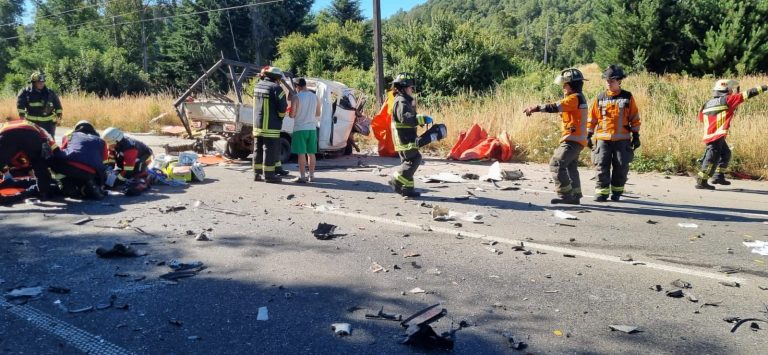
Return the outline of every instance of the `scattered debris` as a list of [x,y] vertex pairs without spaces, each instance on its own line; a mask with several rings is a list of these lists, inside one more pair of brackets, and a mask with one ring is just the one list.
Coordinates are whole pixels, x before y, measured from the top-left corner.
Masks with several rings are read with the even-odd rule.
[[678,226],[682,228],[686,228],[693,229],[698,228],[698,225],[694,223],[678,223]]
[[688,282],[684,281],[680,279],[677,279],[672,282],[671,281],[671,285],[681,289],[688,289],[692,288],[692,284]]
[[461,176],[462,179],[473,180],[477,180],[481,177],[477,174],[471,173],[466,173]]
[[486,247],[487,250],[494,254],[499,255],[503,254],[503,251],[496,249],[497,248]]
[[647,224],[654,225],[660,223],[657,221],[652,220],[648,219],[650,220],[646,221]]
[[426,291],[418,287],[414,288],[409,291],[411,294],[422,294],[426,293]]
[[620,261],[629,262],[630,262],[634,261],[633,257],[629,254],[626,255],[620,258]]
[[200,200],[195,200],[192,205],[194,209],[202,209],[214,212],[240,216],[248,216],[248,213],[239,212],[237,211],[220,208],[213,207],[208,205]]
[[694,303],[698,303],[698,298],[694,296],[695,295],[689,293],[688,296],[689,301],[693,302]]
[[443,172],[438,174],[427,176],[421,177],[420,180],[426,183],[461,183],[465,182],[463,178],[457,174]]
[[740,284],[738,282],[732,281],[720,281],[719,283],[724,286],[731,287],[736,287],[736,288],[740,287]]
[[176,271],[180,271],[194,269],[202,268],[204,266],[203,262],[199,261],[184,262],[174,259],[167,263],[168,267]]
[[266,321],[269,319],[267,307],[260,307],[258,311],[257,317],[257,321]]
[[511,334],[512,333],[505,332],[501,334],[506,338],[510,348],[514,350],[523,350],[527,348],[527,344],[525,342],[519,341],[521,342],[516,342],[514,338]]
[[634,326],[624,325],[609,325],[608,327],[613,331],[619,331],[623,332],[627,334],[632,334],[636,333],[641,332],[638,327]]
[[492,164],[489,168],[487,175],[484,176],[480,178],[481,180],[486,181],[502,181],[503,179],[502,171],[500,163],[497,161]]
[[557,329],[553,331],[553,334],[558,337],[561,337],[565,334],[562,331],[562,330]]
[[406,258],[414,257],[418,257],[422,255],[421,254],[416,252],[411,252],[406,254],[403,256]]
[[572,220],[578,220],[578,218],[561,210],[554,210],[554,217],[561,219]]
[[729,266],[716,266],[717,271],[723,273],[728,274],[732,274],[740,272],[742,270],[739,268],[737,268]]
[[755,318],[741,319],[737,317],[732,317],[724,319],[724,320],[730,323],[736,322],[735,323],[731,330],[732,334],[742,325],[748,322],[754,322],[750,324],[750,330],[756,331],[760,329],[758,324],[756,322],[768,323],[768,320]]
[[160,275],[160,278],[167,280],[176,280],[184,278],[192,277],[197,275],[198,271],[188,270],[184,270],[186,271],[175,271]]
[[100,247],[96,249],[96,253],[99,257],[104,258],[113,258],[130,257],[134,257],[138,256],[137,252],[132,248],[120,243],[116,243],[111,249],[107,249]]
[[82,225],[92,221],[94,220],[90,217],[86,216],[86,217],[80,219],[72,223],[75,225]]
[[370,269],[374,273],[378,273],[382,271],[387,272],[388,272],[388,270],[379,264],[375,262],[373,262]]
[[453,349],[454,343],[451,333],[445,333],[439,336],[430,325],[447,314],[447,310],[439,307],[439,304],[435,304],[420,311],[400,323],[406,330],[405,339],[401,342],[405,344],[420,347],[427,349],[440,349],[449,350]]
[[571,258],[575,258],[576,256],[572,254],[563,254],[563,257]]
[[743,242],[743,243],[746,247],[751,248],[751,252],[754,253],[764,256],[768,256],[768,242],[757,240],[758,241],[748,242]]
[[199,336],[194,335],[192,336],[188,336],[187,339],[190,340],[195,341],[203,339]]
[[71,290],[69,288],[54,286],[49,286],[47,289],[48,292],[60,294],[66,294],[70,293]]
[[402,319],[402,315],[400,314],[389,314],[384,312],[383,309],[383,305],[380,310],[375,314],[367,313],[365,314],[365,318],[370,319],[386,320],[397,321],[401,321]]
[[202,232],[198,234],[197,234],[195,238],[196,241],[209,241],[211,240],[206,233],[207,232]]
[[186,210],[186,206],[178,205],[174,205],[176,206],[169,206],[158,208],[159,211],[164,214]]
[[468,200],[473,196],[469,195],[460,195],[462,196],[457,196],[453,198],[456,201],[464,201]]
[[177,326],[182,326],[183,324],[183,322],[179,320],[174,318],[175,319],[171,319],[167,322],[169,322],[169,324]]
[[768,290],[768,286],[763,286],[761,285],[757,287],[759,288],[759,289],[764,291]]
[[335,335],[342,336],[349,336],[351,333],[351,325],[348,323],[335,323],[331,325],[331,329],[334,331]]
[[24,298],[33,298],[41,296],[42,292],[43,292],[43,288],[38,286],[39,287],[27,287],[17,288],[5,293],[5,296],[8,300]]
[[68,312],[71,313],[75,314],[78,313],[82,313],[89,312],[94,310],[94,307],[92,306],[85,306],[85,307],[74,309],[69,309]]
[[319,223],[317,229],[313,230],[312,232],[315,237],[320,240],[330,240],[336,238],[334,237],[343,236],[347,234],[334,233],[338,227],[335,225],[326,223]]
[[475,212],[470,212],[464,213],[458,212],[444,208],[438,205],[434,205],[432,212],[432,216],[433,220],[438,221],[453,221],[457,219],[469,222],[478,223],[483,223],[482,221],[483,215],[479,213]]
[[680,298],[684,297],[684,292],[680,289],[674,289],[676,290],[667,291],[666,294],[669,297],[676,298]]

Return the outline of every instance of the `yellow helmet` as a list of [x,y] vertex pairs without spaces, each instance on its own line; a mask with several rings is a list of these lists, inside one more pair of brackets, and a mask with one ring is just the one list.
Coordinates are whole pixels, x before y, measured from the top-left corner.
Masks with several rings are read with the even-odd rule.
[[739,82],[735,80],[731,79],[722,79],[717,81],[714,85],[712,90],[717,92],[721,92],[721,93],[730,91],[734,92],[738,91],[739,87]]
[[579,82],[586,80],[583,75],[581,71],[575,68],[567,68],[569,69],[562,70],[560,74],[555,77],[554,83],[557,85],[562,85],[566,83]]
[[46,80],[46,76],[43,72],[39,71],[36,71],[32,73],[30,77],[30,82],[38,82],[36,81],[45,82]]

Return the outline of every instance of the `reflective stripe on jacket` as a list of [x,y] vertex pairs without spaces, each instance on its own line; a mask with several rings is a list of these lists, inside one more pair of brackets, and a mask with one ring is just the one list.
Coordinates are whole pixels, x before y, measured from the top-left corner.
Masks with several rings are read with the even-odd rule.
[[626,140],[630,139],[631,133],[638,132],[641,124],[638,108],[631,93],[622,89],[619,93],[615,93],[608,91],[601,93],[594,101],[589,115],[588,132],[593,133],[597,140],[615,141]]
[[416,111],[412,104],[413,98],[406,94],[396,93],[394,99],[392,111],[392,124],[393,140],[395,151],[405,151],[413,149],[418,149],[417,137],[417,126],[424,124],[422,116],[417,115]]
[[62,106],[58,97],[54,92],[46,87],[39,91],[30,86],[20,91],[17,97],[17,109],[20,117],[24,117],[30,120],[37,121],[52,121],[54,114],[59,116],[62,112]]
[[282,122],[288,108],[287,101],[284,90],[276,82],[266,79],[259,82],[254,89],[254,124],[253,135],[268,138],[279,138],[282,127]]

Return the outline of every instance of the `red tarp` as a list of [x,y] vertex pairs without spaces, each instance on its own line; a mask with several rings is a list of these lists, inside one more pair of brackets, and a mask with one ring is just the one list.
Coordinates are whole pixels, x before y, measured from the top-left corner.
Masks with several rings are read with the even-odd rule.
[[460,133],[456,143],[451,150],[449,156],[450,159],[463,161],[470,160],[478,160],[491,159],[501,161],[510,161],[514,153],[514,150],[511,144],[507,133],[503,132],[497,137],[489,137],[486,131],[477,124],[473,124],[469,130]]
[[392,115],[391,108],[395,99],[391,91],[387,95],[387,101],[382,106],[378,114],[373,119],[371,123],[371,129],[378,142],[378,152],[379,156],[388,157],[393,157],[397,156],[392,139],[391,124],[391,117]]

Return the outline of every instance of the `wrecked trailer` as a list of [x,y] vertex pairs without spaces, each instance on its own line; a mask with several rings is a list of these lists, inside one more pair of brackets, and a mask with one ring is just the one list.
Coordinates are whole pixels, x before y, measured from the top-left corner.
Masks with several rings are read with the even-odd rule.
[[[249,94],[243,92],[243,84],[247,79],[255,77],[262,70],[260,66],[225,59],[221,59],[195,82],[187,91],[174,102],[174,106],[188,134],[195,142],[179,150],[191,149],[203,154],[214,149],[214,142],[221,141],[225,143],[222,152],[227,158],[246,160],[254,151],[253,128],[253,105],[244,101],[244,96],[253,97]],[[364,96],[358,91],[338,82],[316,78],[306,78],[308,89],[317,95],[321,103],[318,130],[318,153],[324,155],[343,154],[347,155],[352,153],[353,149],[360,151],[354,141],[354,133],[367,135],[370,130],[370,119],[362,113],[365,101]],[[227,77],[236,96],[236,101],[222,94],[206,94],[197,98],[193,93],[200,90],[204,81],[224,66],[228,67]],[[281,161],[286,162],[291,158],[291,139],[294,123],[293,118],[285,116],[281,131]],[[284,76],[283,85],[285,89],[293,90],[290,81]],[[166,151],[176,149],[167,146]]]

